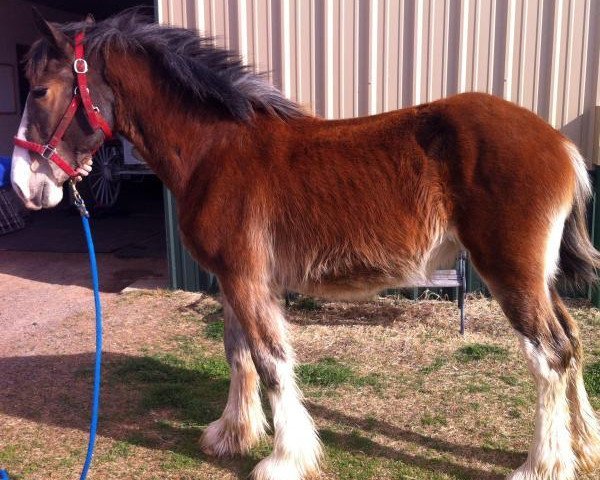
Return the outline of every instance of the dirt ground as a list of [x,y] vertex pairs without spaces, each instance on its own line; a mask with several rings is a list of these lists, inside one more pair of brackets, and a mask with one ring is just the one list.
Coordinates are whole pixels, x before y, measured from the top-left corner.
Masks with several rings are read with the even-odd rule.
[[[458,335],[458,313],[455,303],[433,300],[412,301],[389,298],[363,303],[322,303],[302,298],[286,310],[299,362],[298,377],[325,447],[326,456],[321,479],[455,479],[500,480],[524,460],[533,430],[534,391],[516,341],[495,301],[472,297],[467,304],[467,335]],[[222,317],[218,297],[162,290],[117,294],[124,284],[147,267],[141,260],[100,259],[105,315],[105,347],[102,403],[98,447],[90,479],[192,480],[246,478],[254,465],[270,452],[270,440],[264,441],[243,458],[216,460],[200,454],[196,439],[208,423],[218,417],[227,397],[228,371],[222,348]],[[0,281],[3,303],[0,314],[0,466],[9,470],[12,479],[76,479],[85,453],[93,355],[93,317],[85,257],[74,255],[67,267],[56,258],[0,252]],[[570,309],[582,327],[594,407],[600,408],[600,311],[576,302]]]
[[[89,309],[91,304],[89,261],[86,253],[57,253],[0,251],[0,287],[2,303],[0,307],[0,322],[2,334],[0,338],[0,356],[6,356],[16,351],[23,351],[27,348],[34,350],[41,339],[47,337],[50,329],[54,328],[65,318]],[[100,285],[105,300],[109,302],[124,288],[140,278],[154,278],[157,285],[166,285],[165,260],[160,258],[122,258],[109,254],[98,254],[97,258],[99,267]]]

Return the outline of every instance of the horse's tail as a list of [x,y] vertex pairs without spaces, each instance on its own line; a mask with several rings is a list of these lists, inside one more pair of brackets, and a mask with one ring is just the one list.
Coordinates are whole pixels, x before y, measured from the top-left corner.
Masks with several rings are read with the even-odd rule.
[[588,234],[586,218],[586,206],[592,194],[591,186],[584,160],[575,145],[566,140],[564,144],[567,154],[570,158],[576,174],[575,196],[571,211],[565,222],[560,251],[560,268],[567,281],[576,286],[590,285],[596,282],[598,275],[597,271],[600,267],[600,253],[594,247]]

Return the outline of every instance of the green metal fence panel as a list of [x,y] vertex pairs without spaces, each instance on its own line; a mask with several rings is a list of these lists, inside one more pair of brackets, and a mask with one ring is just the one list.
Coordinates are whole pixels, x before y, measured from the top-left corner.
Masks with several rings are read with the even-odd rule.
[[216,280],[214,275],[201,269],[183,245],[180,238],[175,200],[171,192],[164,186],[164,199],[167,253],[170,283],[170,289],[179,289],[189,291],[205,291],[209,292],[216,290]]
[[474,267],[469,257],[467,260],[466,289],[467,292],[476,293],[482,293],[486,295],[491,295],[485,283],[481,278]]

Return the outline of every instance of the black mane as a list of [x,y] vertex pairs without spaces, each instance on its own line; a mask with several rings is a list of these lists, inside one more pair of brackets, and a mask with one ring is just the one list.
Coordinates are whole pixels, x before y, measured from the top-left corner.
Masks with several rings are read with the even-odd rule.
[[[153,23],[151,17],[141,13],[139,9],[132,9],[91,25],[81,21],[56,26],[72,40],[77,32],[85,29],[85,39],[86,55],[102,54],[105,58],[110,52],[121,51],[139,52],[146,55],[163,68],[170,87],[176,92],[200,104],[208,102],[220,106],[236,120],[249,120],[257,110],[285,119],[307,115],[298,105],[285,97],[261,75],[255,73],[243,63],[237,53],[216,47],[210,38],[203,37],[193,30],[165,26]],[[29,55],[28,72],[38,72],[44,68],[49,58],[51,47],[46,39],[34,43]]]

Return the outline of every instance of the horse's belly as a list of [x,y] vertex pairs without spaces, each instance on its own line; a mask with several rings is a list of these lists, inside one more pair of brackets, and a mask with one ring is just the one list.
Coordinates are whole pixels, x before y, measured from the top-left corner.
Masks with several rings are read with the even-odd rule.
[[420,275],[411,275],[408,274],[400,276],[374,275],[355,275],[342,278],[330,279],[326,279],[316,282],[305,282],[293,288],[299,293],[312,296],[334,300],[357,300],[369,298],[382,291],[391,288],[399,288],[413,286],[421,281]]
[[371,297],[377,293],[390,288],[402,288],[423,285],[434,270],[442,266],[446,267],[454,263],[459,246],[453,235],[444,235],[442,239],[422,252],[400,255],[389,252],[387,256],[381,255],[388,261],[370,262],[358,256],[362,261],[352,262],[346,260],[338,261],[321,262],[321,268],[305,269],[306,275],[302,275],[303,281],[293,281],[294,285],[288,285],[288,289],[304,294],[323,298],[348,300],[366,298]]

